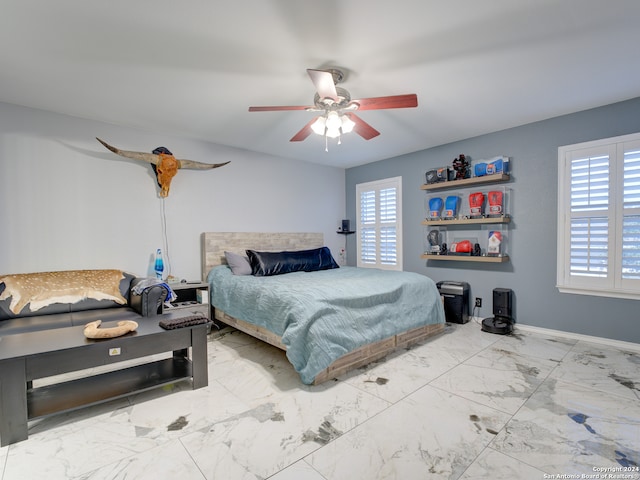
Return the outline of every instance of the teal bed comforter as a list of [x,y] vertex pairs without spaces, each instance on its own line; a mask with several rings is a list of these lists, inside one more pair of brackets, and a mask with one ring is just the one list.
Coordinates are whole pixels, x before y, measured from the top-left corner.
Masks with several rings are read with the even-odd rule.
[[266,277],[244,276],[233,275],[229,267],[224,265],[213,268],[208,275],[212,306],[234,317],[263,327],[281,337],[286,348],[286,355],[305,384],[312,384],[316,375],[342,356],[362,346],[420,326],[445,322],[444,313],[438,290],[431,278],[415,273],[351,267],[345,267],[314,272],[298,272]]

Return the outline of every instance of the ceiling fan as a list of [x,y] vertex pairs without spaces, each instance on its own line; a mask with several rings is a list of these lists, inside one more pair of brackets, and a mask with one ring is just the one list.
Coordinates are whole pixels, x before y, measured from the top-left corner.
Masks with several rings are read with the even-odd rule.
[[319,70],[315,69],[307,69],[307,72],[317,91],[314,98],[314,106],[255,106],[249,107],[249,112],[301,110],[316,112],[322,112],[322,114],[314,118],[290,139],[291,142],[304,141],[312,132],[329,138],[338,138],[338,144],[342,134],[354,131],[367,141],[381,134],[353,112],[357,111],[417,107],[417,94],[412,94],[367,98],[352,101],[349,91],[337,86],[344,78],[343,72],[338,69]]

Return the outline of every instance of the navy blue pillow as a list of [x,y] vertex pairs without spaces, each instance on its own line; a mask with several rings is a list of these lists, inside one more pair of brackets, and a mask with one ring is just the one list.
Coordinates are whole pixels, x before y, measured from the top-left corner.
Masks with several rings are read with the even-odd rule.
[[252,270],[252,275],[259,276],[269,276],[283,274],[298,271],[306,271],[306,272],[338,268],[340,267],[333,258],[328,247],[325,246],[320,248],[307,250],[274,252],[260,252],[253,250],[246,250]]

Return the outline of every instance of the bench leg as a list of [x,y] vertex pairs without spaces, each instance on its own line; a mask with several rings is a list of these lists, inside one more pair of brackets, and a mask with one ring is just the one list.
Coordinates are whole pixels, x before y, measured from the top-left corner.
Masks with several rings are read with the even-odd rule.
[[27,424],[28,418],[26,391],[27,390],[26,371],[25,363],[24,359],[11,359],[0,362],[0,446],[3,447],[24,440],[28,439],[28,428]]
[[208,370],[207,347],[207,342],[206,325],[201,325],[193,329],[191,333],[192,337],[191,341],[192,345],[192,365],[193,389],[205,387],[208,385]]

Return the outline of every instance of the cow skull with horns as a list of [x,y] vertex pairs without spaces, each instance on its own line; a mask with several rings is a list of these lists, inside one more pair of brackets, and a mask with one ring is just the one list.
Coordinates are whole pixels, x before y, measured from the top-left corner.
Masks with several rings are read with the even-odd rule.
[[118,155],[131,159],[143,161],[151,164],[156,176],[158,184],[161,188],[160,193],[160,197],[168,197],[171,181],[176,174],[178,169],[184,168],[189,169],[203,170],[217,168],[223,166],[231,162],[227,162],[216,164],[210,164],[188,160],[176,159],[169,150],[164,147],[158,147],[151,153],[120,150],[108,144],[102,140],[96,137],[97,140],[110,151]]

